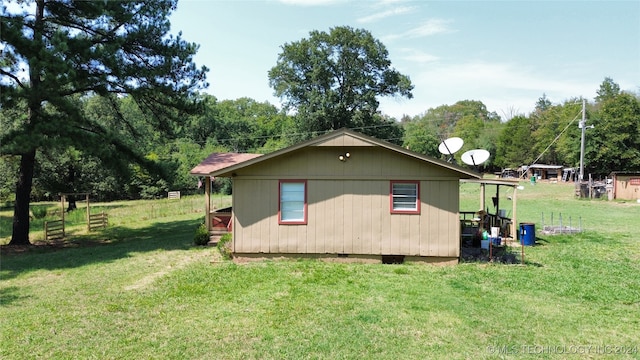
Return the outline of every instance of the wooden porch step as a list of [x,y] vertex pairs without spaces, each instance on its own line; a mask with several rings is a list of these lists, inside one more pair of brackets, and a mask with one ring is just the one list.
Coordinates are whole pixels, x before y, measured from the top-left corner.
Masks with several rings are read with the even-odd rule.
[[210,240],[208,244],[213,246],[217,245],[218,242],[221,237],[225,234],[229,233],[226,229],[222,228],[215,228],[211,230],[210,229],[209,235],[210,233]]

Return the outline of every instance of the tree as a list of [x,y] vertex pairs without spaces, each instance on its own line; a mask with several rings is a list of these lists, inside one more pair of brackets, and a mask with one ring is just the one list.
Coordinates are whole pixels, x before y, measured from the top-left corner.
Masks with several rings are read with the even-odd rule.
[[607,175],[613,171],[640,171],[640,99],[631,94],[622,92],[603,101],[599,113],[595,114],[593,121],[595,128],[591,129],[586,142],[592,145],[586,150],[585,165],[589,171],[602,175]]
[[618,84],[614,82],[612,78],[606,77],[601,85],[600,84],[599,90],[596,91],[597,95],[595,98],[596,102],[600,103],[613,98],[620,94],[620,88]]
[[548,99],[545,93],[543,93],[542,97],[540,97],[536,103],[534,112],[537,113],[543,112],[550,108],[552,106],[552,102]]
[[297,129],[309,137],[313,133],[323,132],[344,127],[353,128],[362,128],[363,132],[375,135],[375,130],[382,120],[377,114],[379,103],[376,97],[397,95],[411,98],[413,86],[409,78],[392,68],[386,47],[366,30],[343,26],[333,28],[328,32],[314,31],[310,32],[310,37],[283,45],[275,67],[269,70],[269,81],[277,96],[284,100],[284,108],[295,113]]
[[[3,132],[0,141],[2,154],[12,154],[20,159],[18,172],[11,245],[29,245],[29,206],[37,150],[73,145],[77,149],[104,160],[115,155],[143,162],[143,157],[129,144],[121,140],[119,132],[83,115],[79,101],[85,96],[97,94],[106,97],[127,95],[134,99],[143,111],[153,115],[148,118],[158,130],[171,132],[178,110],[189,112],[197,109],[191,93],[205,86],[206,67],[197,68],[192,60],[199,46],[182,40],[181,35],[169,36],[170,24],[167,17],[176,7],[178,0],[131,1],[56,1],[33,0],[16,2],[2,8],[0,36],[4,46],[0,60],[0,98],[3,107],[13,107],[25,103],[26,115],[11,131]],[[118,121],[127,123],[121,116]]]
[[535,156],[532,152],[530,146],[528,145],[531,141],[531,134],[533,131],[533,125],[531,119],[523,116],[517,116],[507,121],[497,140],[496,150],[495,165],[504,168],[515,168],[523,164],[531,164]]
[[[481,101],[473,100],[461,100],[452,105],[442,105],[435,108],[431,108],[425,113],[410,120],[405,120],[405,145],[420,152],[434,156],[441,156],[438,150],[438,146],[441,141],[452,136],[461,137],[464,141],[464,145],[461,151],[455,155],[458,159],[464,151],[476,148],[486,149],[492,154],[494,153],[496,140],[502,125],[499,116],[494,112],[489,112],[486,107]],[[485,163],[482,167],[486,167],[490,163]]]
[[438,158],[440,155],[438,148],[440,141],[437,136],[427,122],[421,121],[411,121],[405,123],[405,133],[403,146],[413,151]]

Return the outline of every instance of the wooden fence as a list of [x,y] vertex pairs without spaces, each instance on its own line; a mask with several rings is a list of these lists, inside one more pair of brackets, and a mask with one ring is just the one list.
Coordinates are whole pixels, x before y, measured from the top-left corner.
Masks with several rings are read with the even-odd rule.
[[46,241],[63,239],[65,237],[65,233],[64,220],[56,220],[52,221],[45,221],[44,226],[45,233],[45,237]]
[[89,215],[88,226],[89,231],[100,228],[106,228],[108,224],[108,215],[104,212],[102,212],[98,214],[93,214]]

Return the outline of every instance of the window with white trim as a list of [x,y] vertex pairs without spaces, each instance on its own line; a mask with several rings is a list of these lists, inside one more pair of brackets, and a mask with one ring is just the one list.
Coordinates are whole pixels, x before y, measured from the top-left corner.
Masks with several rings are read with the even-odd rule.
[[281,180],[279,184],[279,224],[306,224],[307,220],[306,184],[306,181],[302,180]]
[[390,200],[391,213],[420,214],[420,202],[419,181],[391,181]]

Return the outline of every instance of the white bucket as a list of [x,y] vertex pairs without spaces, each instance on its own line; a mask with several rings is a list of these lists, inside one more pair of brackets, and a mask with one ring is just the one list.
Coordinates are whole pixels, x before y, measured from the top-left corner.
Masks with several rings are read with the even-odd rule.
[[499,237],[499,232],[500,228],[498,227],[491,227],[491,237],[495,238]]

